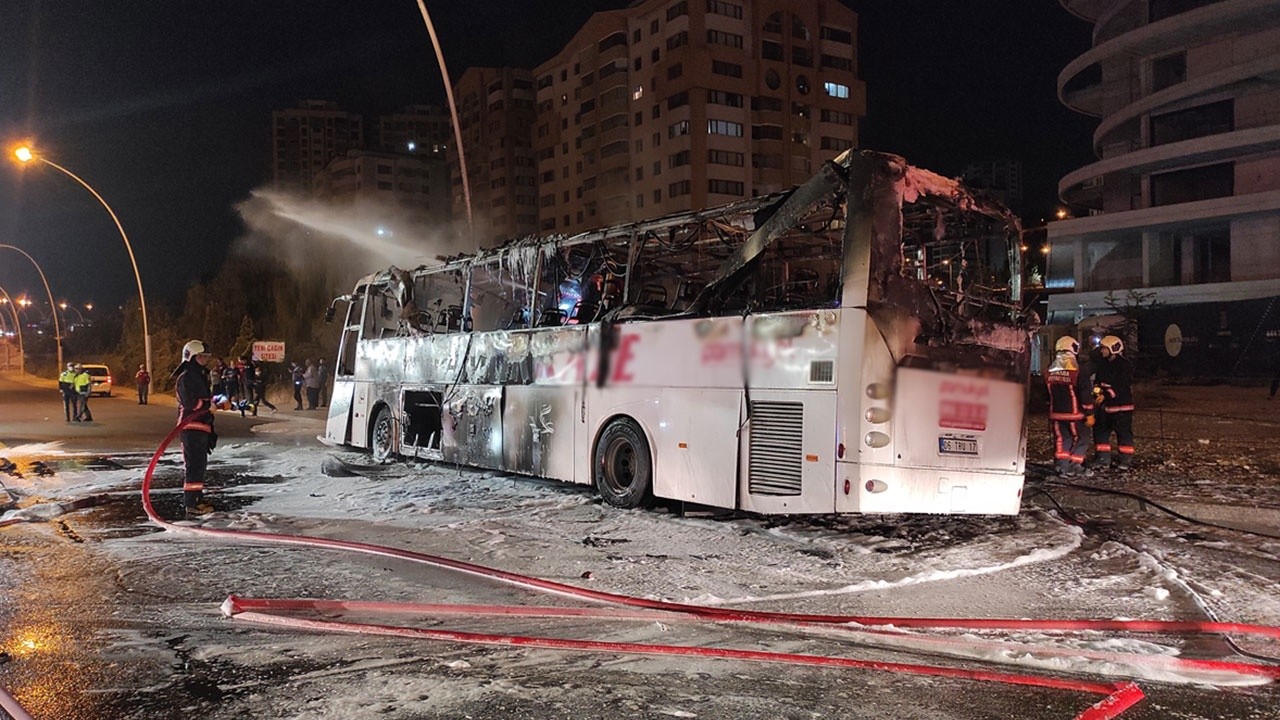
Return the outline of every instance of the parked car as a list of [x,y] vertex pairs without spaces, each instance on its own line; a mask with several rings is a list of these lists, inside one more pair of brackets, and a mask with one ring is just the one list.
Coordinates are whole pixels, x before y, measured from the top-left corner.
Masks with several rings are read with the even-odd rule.
[[97,364],[82,364],[83,369],[91,376],[92,382],[91,395],[96,394],[108,397],[112,396],[113,382],[111,373],[108,366]]

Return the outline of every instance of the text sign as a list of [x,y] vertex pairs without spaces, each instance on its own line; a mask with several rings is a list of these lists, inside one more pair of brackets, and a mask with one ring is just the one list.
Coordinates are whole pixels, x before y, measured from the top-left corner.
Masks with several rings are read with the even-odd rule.
[[265,362],[283,362],[285,358],[285,342],[281,341],[253,341],[252,352],[254,360]]

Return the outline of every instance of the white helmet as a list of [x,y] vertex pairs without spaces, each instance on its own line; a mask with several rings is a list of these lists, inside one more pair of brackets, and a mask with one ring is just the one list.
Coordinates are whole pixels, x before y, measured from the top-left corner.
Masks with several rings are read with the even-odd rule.
[[186,343],[183,348],[182,353],[183,360],[189,360],[200,354],[208,354],[209,350],[203,341],[193,339]]
[[1112,335],[1107,335],[1101,339],[1100,346],[1114,355],[1121,355],[1124,350],[1124,346],[1123,342],[1119,337]]
[[1079,350],[1079,344],[1072,336],[1064,336],[1059,338],[1055,345],[1056,352],[1069,352],[1073,354],[1078,354]]

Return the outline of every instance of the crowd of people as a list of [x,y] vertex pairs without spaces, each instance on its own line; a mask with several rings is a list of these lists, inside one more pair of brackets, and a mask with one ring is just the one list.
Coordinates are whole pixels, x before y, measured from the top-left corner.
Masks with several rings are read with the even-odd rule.
[[[213,410],[228,410],[257,416],[259,407],[264,406],[274,414],[279,409],[267,397],[270,375],[269,370],[247,353],[230,362],[210,354],[206,371],[211,389],[210,403]],[[292,384],[296,410],[314,410],[328,406],[329,369],[324,359],[315,361],[309,358],[300,363],[290,361],[286,373]],[[89,406],[89,398],[93,390],[93,377],[78,363],[68,363],[58,378],[58,387],[63,399],[66,422],[94,422]],[[152,378],[143,363],[134,376],[138,405],[148,405]]]

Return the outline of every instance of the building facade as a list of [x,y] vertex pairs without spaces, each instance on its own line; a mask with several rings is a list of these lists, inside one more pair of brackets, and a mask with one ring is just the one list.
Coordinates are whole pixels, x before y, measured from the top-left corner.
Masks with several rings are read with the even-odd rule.
[[343,111],[335,102],[312,100],[305,100],[295,108],[272,111],[272,184],[275,189],[309,192],[316,176],[335,158],[343,156],[350,150],[363,147],[363,124],[361,116]]
[[354,149],[333,160],[314,177],[311,196],[334,205],[357,204],[386,208],[388,219],[408,219],[415,223],[437,225],[449,223],[451,216],[448,177],[443,158],[417,154]]
[[789,188],[807,179],[822,162],[855,145],[860,118],[865,115],[865,87],[856,75],[856,15],[837,0],[796,3],[785,0],[639,0],[626,9],[596,13],[557,55],[535,68],[537,111],[532,141],[536,162],[538,231],[570,233],[714,205]]
[[[1064,323],[1108,311],[1108,296],[1122,300],[1133,290],[1166,307],[1182,307],[1184,321],[1200,325],[1191,334],[1171,320],[1164,330],[1173,358],[1184,344],[1218,345],[1219,352],[1254,353],[1275,322],[1274,298],[1280,294],[1280,5],[1273,0],[1060,0],[1065,9],[1094,25],[1093,47],[1072,61],[1058,76],[1059,99],[1070,108],[1100,118],[1092,142],[1098,160],[1061,178],[1058,194],[1080,217],[1049,224],[1048,289],[1062,291],[1049,297],[1049,322]],[[1200,310],[1208,319],[1192,320]]]
[[[531,139],[534,116],[534,91],[531,71],[515,68],[467,68],[454,87],[470,195],[471,236],[478,247],[490,247],[511,238],[534,234],[538,228],[536,163]],[[457,153],[451,149],[449,154],[454,218],[464,223],[468,217]]]

